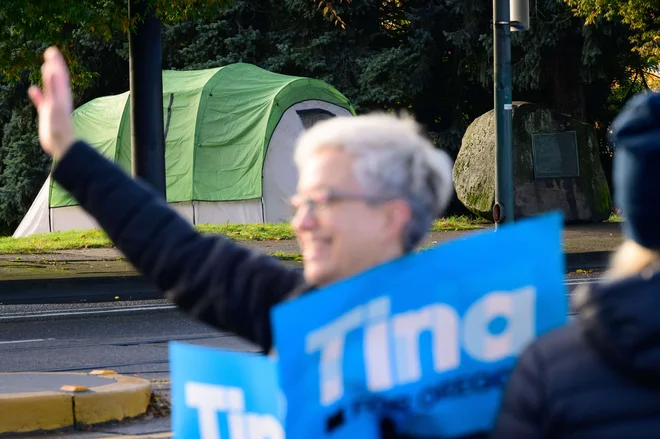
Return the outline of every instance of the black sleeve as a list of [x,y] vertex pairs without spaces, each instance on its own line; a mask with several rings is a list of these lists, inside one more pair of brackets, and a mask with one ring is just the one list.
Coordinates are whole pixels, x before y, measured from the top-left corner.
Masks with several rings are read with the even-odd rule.
[[285,299],[290,292],[302,284],[302,275],[297,271],[286,267],[274,258],[251,251],[219,236],[211,237],[203,236],[168,206],[164,199],[147,186],[131,178],[117,166],[104,158],[84,142],[77,142],[54,168],[53,177],[63,188],[70,192],[85,210],[94,217],[118,248],[136,268],[161,289],[180,307],[196,318],[217,328],[233,332],[259,345],[265,350],[270,350],[272,343],[270,312],[272,306]]
[[546,394],[543,377],[544,373],[544,367],[535,344],[531,344],[520,357],[507,385],[503,398],[495,427],[491,435],[491,439],[509,439],[513,438],[540,439],[545,437],[543,426],[544,415],[544,408],[546,404]]

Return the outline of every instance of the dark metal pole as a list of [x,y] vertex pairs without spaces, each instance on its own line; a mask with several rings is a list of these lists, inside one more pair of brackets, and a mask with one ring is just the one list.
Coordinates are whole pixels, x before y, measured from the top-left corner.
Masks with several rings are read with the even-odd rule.
[[510,7],[509,0],[493,0],[494,28],[494,79],[496,139],[496,178],[495,205],[493,213],[496,224],[503,222],[507,223],[514,221],[512,158],[512,96],[511,73],[511,52]]
[[135,32],[129,32],[130,101],[131,140],[132,150],[132,170],[134,176],[139,177],[153,186],[155,190],[165,197],[166,195],[163,108],[161,26],[160,20],[147,8],[148,0],[129,0],[129,18],[140,17]]

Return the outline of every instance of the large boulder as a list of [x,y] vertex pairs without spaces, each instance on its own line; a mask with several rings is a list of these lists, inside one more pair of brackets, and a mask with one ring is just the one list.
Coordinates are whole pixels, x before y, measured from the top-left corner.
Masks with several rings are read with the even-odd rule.
[[[596,132],[593,127],[564,115],[531,103],[513,102],[513,167],[514,189],[514,214],[516,218],[523,218],[554,210],[562,211],[567,222],[601,222],[609,217],[612,207],[610,192],[600,159]],[[493,221],[492,211],[495,200],[496,137],[494,111],[492,110],[478,118],[469,126],[462,140],[462,145],[454,166],[453,177],[458,198],[469,210],[481,217]],[[553,145],[554,136],[537,136],[536,175],[533,147],[534,134],[544,133],[565,133],[561,149]],[[577,148],[577,169],[575,165],[575,150],[568,146],[574,131]],[[552,174],[558,169],[562,169],[563,174]]]

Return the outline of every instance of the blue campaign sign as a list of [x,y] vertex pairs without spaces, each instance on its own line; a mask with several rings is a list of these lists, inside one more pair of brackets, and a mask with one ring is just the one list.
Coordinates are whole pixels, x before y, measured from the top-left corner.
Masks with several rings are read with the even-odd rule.
[[438,437],[453,437],[488,430],[494,421],[504,385],[521,350],[537,336],[566,322],[568,308],[564,283],[564,261],[561,246],[562,216],[553,213],[500,228],[497,232],[482,232],[382,265],[350,279],[278,306],[273,311],[275,343],[278,352],[280,385],[287,398],[286,430],[288,439],[360,437],[366,439],[379,437],[377,423],[388,417],[401,432]]
[[172,414],[174,435],[178,439],[284,439],[285,435],[283,426],[284,414],[284,402],[279,390],[276,364],[273,359],[262,356],[189,345],[174,342],[170,344],[169,356],[170,360],[172,388]]

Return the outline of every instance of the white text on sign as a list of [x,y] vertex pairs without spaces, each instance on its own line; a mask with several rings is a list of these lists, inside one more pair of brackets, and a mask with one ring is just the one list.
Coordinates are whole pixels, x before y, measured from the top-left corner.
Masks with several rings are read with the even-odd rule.
[[[413,383],[421,378],[422,371],[419,348],[420,335],[428,330],[432,336],[433,369],[438,373],[454,370],[460,366],[462,352],[481,362],[495,362],[518,354],[535,336],[535,306],[536,292],[535,287],[530,286],[509,292],[498,291],[489,293],[472,304],[461,318],[453,307],[443,303],[431,304],[419,309],[391,315],[389,297],[380,297],[353,309],[332,322],[308,334],[306,341],[306,353],[313,354],[320,351],[319,373],[320,381],[320,403],[326,407],[343,397],[344,388],[342,368],[346,335],[351,331],[362,329],[364,333],[363,353],[368,389],[375,392],[388,390],[398,385]],[[490,322],[499,317],[506,319],[506,327],[500,334],[493,334],[489,328]],[[395,365],[390,364],[391,353],[390,349],[394,350]]]
[[[185,401],[186,405],[197,410],[198,415],[200,439],[285,439],[284,431],[279,421],[271,415],[245,412],[245,401],[243,388],[222,386],[193,382],[188,382],[185,386]],[[223,438],[220,433],[219,416],[222,412],[226,414],[229,436],[228,438]]]

